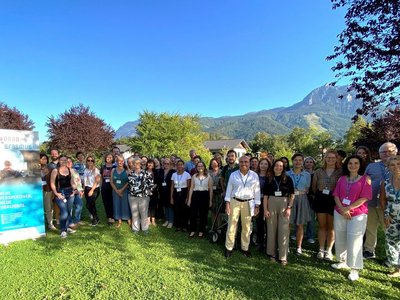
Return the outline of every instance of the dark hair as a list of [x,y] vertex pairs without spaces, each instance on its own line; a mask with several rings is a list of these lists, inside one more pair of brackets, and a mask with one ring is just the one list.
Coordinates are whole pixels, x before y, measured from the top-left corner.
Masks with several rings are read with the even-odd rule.
[[284,170],[287,171],[291,170],[290,169],[290,163],[288,158],[286,157],[281,157],[279,160],[283,162],[283,160],[286,160],[287,164],[286,168],[284,165]]
[[148,168],[148,166],[151,162],[153,164],[154,170],[155,168],[155,163],[153,159],[148,159],[146,163],[146,171]]
[[177,163],[182,163],[184,166],[185,162],[181,159],[179,159],[175,161],[175,165],[179,164]]
[[196,165],[195,168],[196,172],[195,174],[197,177],[198,173],[197,168],[200,163],[203,164],[204,168],[204,175],[207,176],[208,172],[207,173],[207,169],[204,162],[200,160]]
[[302,157],[303,161],[304,159],[304,155],[301,153],[298,152],[294,154],[293,155],[291,158],[292,162],[296,157]]
[[[282,162],[283,165],[284,163],[282,159],[278,159],[274,161],[271,167],[271,175],[269,177],[269,181],[270,183],[273,179],[275,175],[274,170],[274,166],[275,168],[276,163],[281,162]],[[287,179],[287,175],[286,174],[285,169],[284,169],[281,175],[282,177],[282,182],[285,183],[286,183]]]
[[116,162],[115,161],[115,158],[113,154],[112,153],[108,153],[104,155],[104,163],[106,163],[106,160],[109,155],[113,156],[112,157],[112,163]]
[[347,153],[343,150],[337,150],[337,154],[342,157],[345,158],[347,157]]
[[83,152],[79,151],[78,151],[75,156],[77,158],[81,153],[84,157],[85,156]]
[[196,158],[200,160],[201,162],[202,160],[201,156],[197,155],[193,157],[193,159],[197,159]]
[[209,167],[210,171],[212,168],[211,163],[214,161],[216,161],[218,165],[218,168],[222,167],[221,166],[220,162],[217,160],[219,159],[213,158],[210,160]]
[[230,149],[227,153],[228,156],[230,153],[236,154],[235,155],[236,158],[237,156],[236,152],[232,149]]
[[367,155],[366,160],[365,158],[364,164],[370,164],[368,163],[372,162],[371,155],[371,153],[368,147],[364,146],[360,146],[356,148],[355,155],[357,155],[357,152],[361,149],[365,151]]
[[49,158],[47,154],[43,153],[40,153],[40,159],[43,159],[41,158],[46,157],[46,158],[49,163]]
[[356,155],[352,155],[348,157],[347,157],[344,162],[342,166],[342,175],[349,176],[350,174],[350,173],[348,169],[348,165],[350,160],[352,159],[356,159],[359,161],[360,167],[358,171],[358,175],[363,175],[364,173],[363,161],[361,157]]

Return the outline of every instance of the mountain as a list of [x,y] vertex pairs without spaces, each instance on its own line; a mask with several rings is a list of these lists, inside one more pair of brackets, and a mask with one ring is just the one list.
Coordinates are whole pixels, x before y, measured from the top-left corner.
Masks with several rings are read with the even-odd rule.
[[124,137],[128,137],[135,136],[136,134],[136,127],[139,123],[138,119],[137,121],[133,121],[127,122],[118,129],[115,133],[115,134],[114,138],[117,139]]
[[[347,86],[333,86],[328,84],[312,91],[301,101],[289,107],[280,107],[272,109],[249,113],[239,116],[227,116],[215,118],[207,117],[203,117],[199,120],[203,126],[205,132],[217,134],[229,138],[243,138],[247,140],[251,140],[257,132],[263,131],[272,134],[284,134],[288,133],[295,127],[301,127],[306,128],[311,125],[330,133],[335,137],[342,137],[351,124],[351,118],[355,115],[356,109],[360,107],[362,102],[355,97],[355,92],[347,92]],[[129,136],[127,129],[133,130],[132,129],[136,121],[127,123],[117,130],[116,137]]]

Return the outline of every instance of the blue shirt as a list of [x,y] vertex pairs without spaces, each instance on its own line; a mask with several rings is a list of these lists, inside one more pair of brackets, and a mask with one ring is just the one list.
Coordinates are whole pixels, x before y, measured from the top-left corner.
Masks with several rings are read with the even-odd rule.
[[370,163],[367,167],[365,173],[366,175],[370,176],[372,183],[372,199],[368,202],[368,206],[373,207],[379,207],[379,201],[380,187],[382,180],[384,180],[389,177],[389,172],[385,165],[382,161],[374,163]]
[[303,191],[307,191],[309,188],[311,184],[311,176],[307,171],[303,171],[298,174],[297,174],[292,170],[290,170],[286,172],[287,176],[288,176],[292,179],[295,190]]

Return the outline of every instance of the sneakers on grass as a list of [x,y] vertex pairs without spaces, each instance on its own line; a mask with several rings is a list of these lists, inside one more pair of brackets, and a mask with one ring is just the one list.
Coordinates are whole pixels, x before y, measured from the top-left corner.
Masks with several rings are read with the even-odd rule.
[[324,259],[325,255],[325,251],[321,249],[320,249],[317,255],[317,258],[320,259]]
[[71,234],[76,232],[77,231],[71,228],[67,228],[67,233],[71,233]]
[[349,269],[349,268],[345,262],[340,262],[338,263],[333,264],[330,266],[334,269],[340,270],[341,269]]
[[349,276],[348,274],[348,279],[351,281],[357,281],[359,278],[359,274],[357,270],[352,269],[350,272]]
[[324,259],[330,261],[334,260],[333,259],[333,255],[331,251],[325,251],[325,254]]
[[301,256],[302,254],[302,248],[297,248],[295,253],[297,256]]
[[62,231],[60,235],[61,238],[66,238],[67,236],[67,232],[66,231]]

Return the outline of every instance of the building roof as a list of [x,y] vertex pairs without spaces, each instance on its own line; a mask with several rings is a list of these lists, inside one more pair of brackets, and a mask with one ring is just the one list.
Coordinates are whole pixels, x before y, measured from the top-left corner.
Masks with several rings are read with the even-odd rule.
[[129,146],[122,144],[121,145],[117,145],[115,146],[119,148],[121,153],[123,153],[131,150],[131,148]]
[[224,148],[229,149],[239,148],[250,149],[249,145],[247,143],[244,139],[228,139],[226,140],[217,140],[205,141],[204,143],[205,147],[209,149],[210,150],[219,150]]

